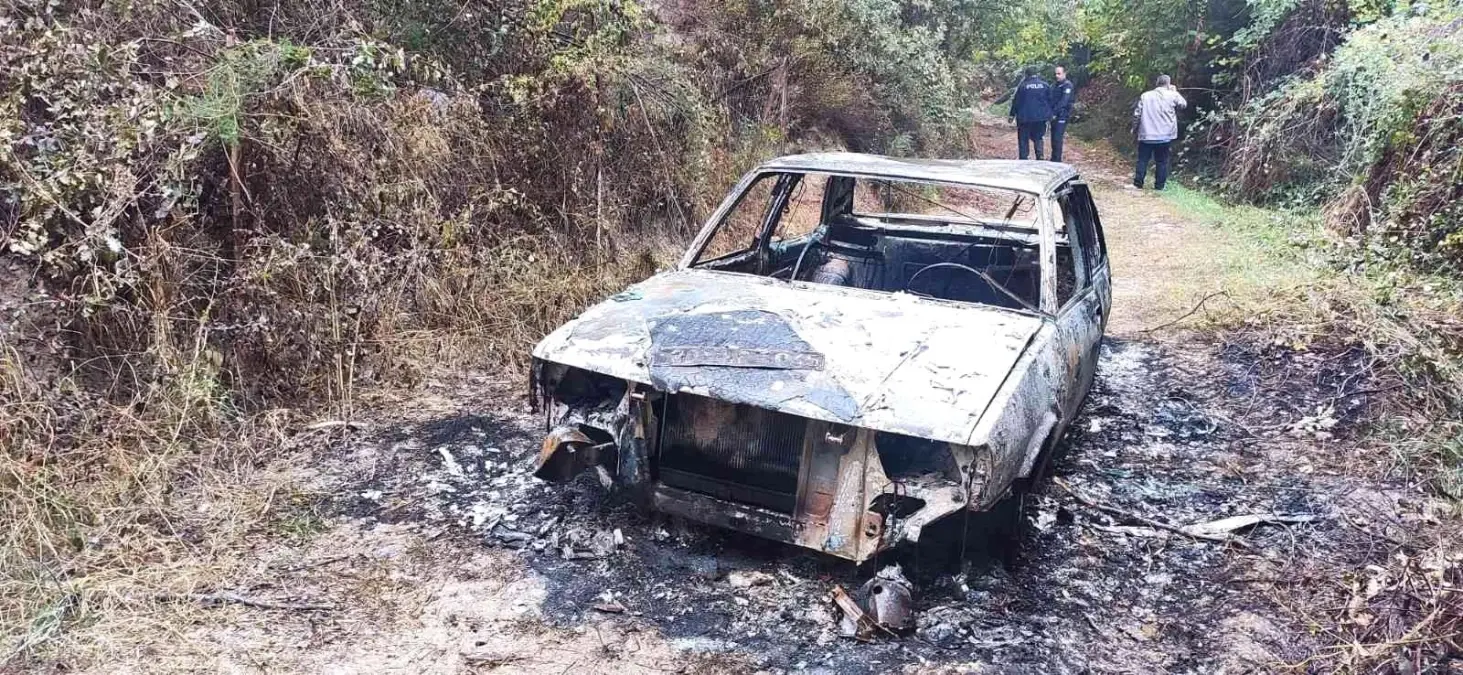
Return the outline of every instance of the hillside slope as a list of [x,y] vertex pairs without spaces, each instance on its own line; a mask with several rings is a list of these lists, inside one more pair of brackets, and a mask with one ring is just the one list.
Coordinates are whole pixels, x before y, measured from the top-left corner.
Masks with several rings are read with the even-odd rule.
[[[561,672],[567,670],[714,672],[819,668],[835,672],[966,669],[981,673],[1017,665],[1052,673],[1232,669],[1269,671],[1304,662],[1326,671],[1389,663],[1395,654],[1433,659],[1458,629],[1460,599],[1444,590],[1460,579],[1451,507],[1368,461],[1364,429],[1376,416],[1376,385],[1357,352],[1301,351],[1265,344],[1215,342],[1172,322],[1236,271],[1221,262],[1244,251],[1239,240],[1194,219],[1157,194],[1122,189],[1124,170],[1102,149],[1079,144],[1074,160],[1097,188],[1119,291],[1096,391],[1073,428],[1058,478],[1031,507],[1021,564],[1009,572],[980,552],[961,588],[936,565],[910,569],[919,579],[920,628],[912,638],[864,644],[839,640],[826,594],[833,583],[857,584],[857,571],[836,561],[724,532],[651,518],[588,481],[553,487],[530,478],[538,421],[526,412],[518,379],[498,369],[434,378],[416,388],[374,394],[350,426],[328,425],[291,434],[291,451],[230,496],[211,492],[203,504],[253,517],[247,532],[170,562],[168,576],[95,579],[68,587],[84,599],[85,621],[68,620],[21,663],[84,672],[122,669],[423,672]],[[1232,545],[1188,539],[1148,526],[1152,521],[1180,526],[1251,513],[1284,514],[1310,522],[1258,527]],[[994,122],[974,129],[972,155],[1003,153],[1012,131]],[[1343,578],[1366,579],[1365,586],[1336,585]],[[771,582],[742,582],[764,572]]]

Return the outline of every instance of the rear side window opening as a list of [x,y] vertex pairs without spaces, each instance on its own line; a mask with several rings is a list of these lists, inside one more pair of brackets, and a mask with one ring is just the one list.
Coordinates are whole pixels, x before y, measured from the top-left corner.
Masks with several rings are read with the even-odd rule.
[[[693,260],[692,267],[888,292],[904,292],[927,297],[1040,312],[1039,201],[1037,195],[1016,191],[905,180],[814,173],[772,172],[759,175],[738,198]],[[1058,266],[1072,271],[1059,275],[1058,297],[1069,297],[1079,283],[1063,225],[1058,225]]]

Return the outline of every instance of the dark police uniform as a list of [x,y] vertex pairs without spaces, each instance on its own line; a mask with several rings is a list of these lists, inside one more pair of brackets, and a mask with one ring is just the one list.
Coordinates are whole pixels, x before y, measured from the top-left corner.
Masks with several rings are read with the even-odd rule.
[[1051,133],[1051,161],[1058,162],[1062,161],[1062,155],[1065,131],[1070,113],[1072,109],[1075,97],[1075,88],[1070,79],[1057,82],[1053,88],[1054,102],[1052,106],[1053,110],[1053,119]]
[[1009,115],[1016,120],[1018,127],[1018,154],[1020,159],[1028,159],[1028,145],[1034,145],[1036,160],[1043,159],[1043,138],[1047,121],[1053,118],[1051,86],[1038,76],[1031,76],[1022,80],[1016,87]]

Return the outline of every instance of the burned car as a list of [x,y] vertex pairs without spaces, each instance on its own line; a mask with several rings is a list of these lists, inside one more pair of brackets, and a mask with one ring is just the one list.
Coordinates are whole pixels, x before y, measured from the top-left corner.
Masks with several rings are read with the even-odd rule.
[[1099,220],[1088,186],[1066,164],[1018,161],[907,160],[848,153],[793,155],[765,163],[744,177],[704,227],[678,265],[605,300],[544,338],[533,351],[532,393],[547,426],[536,475],[556,482],[593,470],[605,484],[629,490],[655,510],[860,561],[902,542],[916,542],[928,524],[954,514],[985,511],[1028,486],[1044,469],[1057,442],[1089,390],[1111,301],[1110,276]]

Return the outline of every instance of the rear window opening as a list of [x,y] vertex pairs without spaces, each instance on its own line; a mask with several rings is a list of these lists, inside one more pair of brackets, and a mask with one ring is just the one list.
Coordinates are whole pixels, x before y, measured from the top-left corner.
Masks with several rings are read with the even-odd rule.
[[[1036,312],[1041,305],[1038,196],[1018,191],[831,174],[771,172],[760,175],[727,212],[691,266],[768,277],[981,304]],[[1058,268],[1072,269],[1071,249],[1059,234]],[[1068,294],[1076,276],[1067,273]]]

